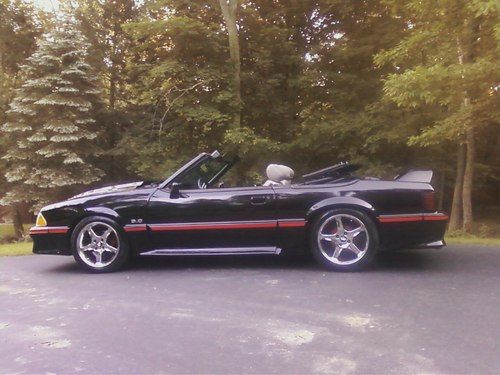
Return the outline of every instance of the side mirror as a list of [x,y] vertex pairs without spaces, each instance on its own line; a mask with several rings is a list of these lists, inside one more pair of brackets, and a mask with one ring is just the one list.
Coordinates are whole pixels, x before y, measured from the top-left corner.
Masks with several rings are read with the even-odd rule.
[[170,198],[174,199],[180,197],[180,184],[176,182],[173,182],[170,189]]

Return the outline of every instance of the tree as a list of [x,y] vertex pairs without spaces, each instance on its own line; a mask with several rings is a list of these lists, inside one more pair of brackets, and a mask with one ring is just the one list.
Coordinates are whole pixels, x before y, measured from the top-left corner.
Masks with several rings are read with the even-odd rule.
[[307,55],[298,78],[299,86],[299,130],[292,140],[292,148],[297,158],[293,162],[304,168],[323,167],[335,161],[350,160],[364,165],[365,170],[376,175],[393,173],[404,165],[414,162],[418,153],[408,149],[404,139],[412,134],[414,126],[425,115],[406,113],[392,104],[382,100],[382,77],[391,71],[393,67],[376,67],[373,63],[373,56],[382,50],[396,45],[404,29],[404,21],[392,15],[389,8],[382,1],[347,2],[336,0],[320,2],[313,8],[304,10],[304,24],[299,34],[305,38],[302,54]]
[[237,129],[241,126],[241,108],[242,104],[241,89],[241,67],[240,46],[238,32],[237,18],[241,0],[218,0],[219,5],[222,13],[228,35],[229,53],[230,51],[230,59],[233,71],[233,86],[235,102],[235,110],[233,127]]
[[396,13],[408,21],[405,36],[395,47],[376,55],[376,62],[380,65],[388,63],[393,64],[400,72],[388,75],[384,88],[387,96],[401,107],[422,109],[429,106],[440,106],[443,110],[443,116],[435,118],[422,129],[421,134],[411,139],[410,143],[426,146],[450,142],[458,143],[456,181],[451,223],[451,229],[455,229],[463,218],[462,229],[469,233],[472,228],[472,196],[475,162],[475,144],[478,132],[499,121],[493,117],[498,111],[483,112],[485,106],[493,109],[498,100],[497,92],[500,69],[498,65],[499,45],[498,5],[495,1],[483,0],[468,1],[452,0],[444,0],[439,2],[418,0],[401,5],[396,1],[389,1]]
[[133,177],[123,170],[123,161],[128,159],[129,152],[125,149],[121,150],[118,146],[131,126],[131,119],[136,118],[135,109],[130,105],[134,100],[132,93],[128,88],[126,65],[131,55],[132,45],[132,38],[123,30],[126,24],[137,20],[138,12],[135,0],[61,0],[61,7],[76,18],[76,26],[83,34],[90,43],[88,61],[99,80],[103,89],[100,96],[105,104],[95,116],[96,123],[105,123],[106,127],[101,129],[99,140],[104,151],[96,165],[104,172],[104,182],[110,183]]
[[[0,124],[5,122],[8,104],[12,99],[14,91],[19,85],[19,74],[20,64],[34,51],[36,46],[35,39],[40,33],[40,27],[37,22],[36,12],[31,5],[19,0],[0,0]],[[10,211],[13,220],[15,237],[20,237],[23,233],[23,229],[21,217],[21,209],[18,204],[11,204]],[[6,138],[0,133],[0,149],[5,149],[8,143]],[[0,197],[4,193],[6,186],[3,176],[0,176]],[[0,171],[4,171],[6,167],[5,161],[0,159]]]
[[147,3],[139,9],[140,15],[136,21],[126,24],[124,28],[134,41],[135,46],[130,53],[131,57],[127,67],[131,99],[128,108],[135,125],[129,129],[119,148],[125,157],[132,156],[130,165],[141,177],[160,178],[173,169],[182,161],[203,149],[211,149],[219,147],[233,118],[232,103],[231,70],[228,66],[225,54],[227,44],[225,35],[221,33],[221,16],[219,10],[202,3],[181,1],[164,0],[151,3]]
[[124,70],[131,45],[131,38],[123,31],[123,25],[136,19],[137,13],[135,2],[131,0],[72,0],[69,5],[75,15],[78,22],[79,28],[88,40],[90,44],[89,50],[91,59],[91,65],[97,69],[106,83],[106,92],[108,107],[112,112],[119,101],[123,107],[127,99],[125,95],[125,81],[126,75]]
[[102,172],[93,166],[93,162],[99,151],[95,144],[98,133],[92,114],[98,104],[96,81],[89,66],[85,61],[88,45],[80,34],[67,21],[48,34],[38,43],[38,48],[22,67],[23,83],[10,104],[6,122],[2,127],[3,131],[9,135],[10,143],[3,157],[8,163],[5,177],[9,183],[7,195],[1,200],[3,204],[18,202],[30,202],[38,206],[62,195],[71,193],[76,186],[87,185],[100,179]]

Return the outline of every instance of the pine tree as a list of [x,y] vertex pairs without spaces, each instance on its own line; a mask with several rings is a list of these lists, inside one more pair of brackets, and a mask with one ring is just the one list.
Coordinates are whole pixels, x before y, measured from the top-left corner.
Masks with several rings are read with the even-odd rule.
[[71,193],[76,186],[89,184],[98,180],[103,172],[91,164],[100,151],[96,145],[98,133],[93,114],[98,104],[98,91],[90,66],[86,62],[88,45],[81,34],[73,28],[71,24],[65,22],[44,37],[38,44],[38,48],[21,69],[24,81],[10,104],[6,122],[1,129],[10,137],[9,145],[3,156],[8,164],[5,176],[9,184],[9,189],[2,201],[3,205],[14,202],[30,202],[39,205],[65,194]]

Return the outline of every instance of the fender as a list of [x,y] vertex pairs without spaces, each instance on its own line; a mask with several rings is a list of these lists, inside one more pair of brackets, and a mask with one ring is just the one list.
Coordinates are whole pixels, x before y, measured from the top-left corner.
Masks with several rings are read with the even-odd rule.
[[85,215],[86,216],[88,216],[94,214],[99,215],[103,215],[114,219],[119,222],[122,221],[119,219],[121,219],[120,215],[114,210],[107,207],[99,206],[95,207],[88,207],[84,209]]
[[340,206],[344,207],[349,206],[355,208],[357,207],[362,209],[364,211],[369,211],[373,213],[375,210],[373,206],[367,202],[361,199],[354,197],[348,197],[345,196],[341,197],[334,197],[325,199],[313,205],[307,212],[306,217],[307,222],[309,222],[311,217],[312,217],[317,213],[321,211],[326,208],[333,208],[336,206]]

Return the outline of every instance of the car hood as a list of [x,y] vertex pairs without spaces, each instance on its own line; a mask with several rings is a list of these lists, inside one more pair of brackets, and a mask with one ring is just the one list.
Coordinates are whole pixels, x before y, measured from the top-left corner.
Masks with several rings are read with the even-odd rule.
[[136,182],[122,184],[109,186],[92,190],[87,191],[69,198],[71,199],[75,199],[92,196],[106,194],[111,193],[124,192],[134,190],[144,185],[144,181],[140,181]]

